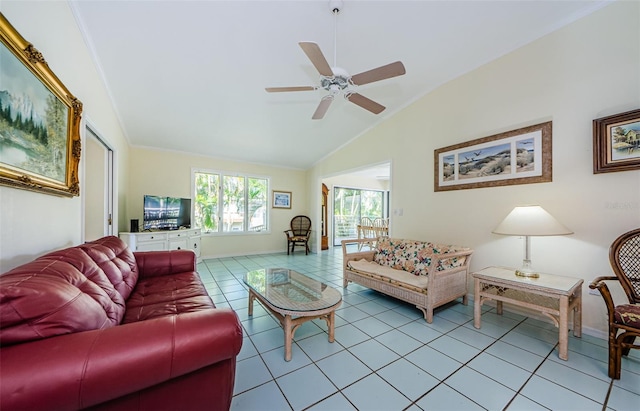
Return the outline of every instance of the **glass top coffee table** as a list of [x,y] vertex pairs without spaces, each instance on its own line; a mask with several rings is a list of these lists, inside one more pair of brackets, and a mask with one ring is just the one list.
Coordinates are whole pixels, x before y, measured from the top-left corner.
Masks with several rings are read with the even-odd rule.
[[249,294],[248,315],[253,316],[253,302],[255,298],[278,319],[284,330],[285,348],[285,360],[290,362],[293,337],[296,329],[303,323],[315,319],[323,319],[327,322],[329,338],[329,342],[334,342],[335,310],[341,305],[342,297],[339,291],[323,283],[308,277],[295,271],[284,268],[268,268],[250,271],[244,275],[244,282],[249,286]]

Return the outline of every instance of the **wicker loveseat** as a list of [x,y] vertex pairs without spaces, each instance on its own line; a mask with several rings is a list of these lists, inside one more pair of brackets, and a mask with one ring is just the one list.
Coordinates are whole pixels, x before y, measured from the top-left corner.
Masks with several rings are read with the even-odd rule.
[[473,250],[469,248],[451,245],[435,244],[431,242],[379,237],[373,250],[348,252],[349,245],[369,240],[342,240],[343,258],[343,287],[347,287],[349,282],[353,282],[415,305],[423,312],[425,320],[430,324],[433,320],[433,309],[461,297],[463,304],[467,305],[467,276],[471,257]]

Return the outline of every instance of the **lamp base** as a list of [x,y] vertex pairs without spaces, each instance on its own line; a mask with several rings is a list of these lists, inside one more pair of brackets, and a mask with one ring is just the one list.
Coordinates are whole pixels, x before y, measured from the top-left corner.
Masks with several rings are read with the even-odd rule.
[[519,269],[521,270],[515,270],[515,275],[518,276],[528,278],[539,278],[539,273],[530,271],[523,269]]
[[529,241],[529,237],[526,235],[525,248],[525,257],[523,260],[522,268],[515,270],[515,275],[518,276],[528,278],[538,278],[539,274],[533,270],[530,257]]

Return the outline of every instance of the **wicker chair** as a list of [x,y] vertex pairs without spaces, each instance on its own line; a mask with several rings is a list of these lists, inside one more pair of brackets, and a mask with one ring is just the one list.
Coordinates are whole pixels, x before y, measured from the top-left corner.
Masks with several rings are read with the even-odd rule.
[[303,245],[305,248],[305,254],[309,253],[309,247],[308,243],[311,232],[311,221],[308,216],[298,215],[293,218],[290,223],[290,229],[284,231],[287,237],[287,253],[289,256],[289,252],[293,253],[294,249],[296,245]]
[[[626,233],[617,238],[610,247],[609,257],[612,268],[616,276],[606,276],[595,278],[589,286],[592,289],[598,289],[604,299],[608,313],[609,335],[609,377],[620,380],[621,372],[621,355],[628,355],[631,348],[640,349],[640,344],[635,343],[636,337],[640,337],[640,228]],[[617,280],[624,290],[628,298],[629,304],[615,305],[606,281]]]

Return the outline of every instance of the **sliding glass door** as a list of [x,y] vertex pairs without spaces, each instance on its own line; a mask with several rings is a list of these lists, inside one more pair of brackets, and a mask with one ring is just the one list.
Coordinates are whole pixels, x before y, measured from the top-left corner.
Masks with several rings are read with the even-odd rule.
[[340,245],[340,240],[357,238],[357,227],[362,217],[367,217],[371,219],[388,217],[388,192],[382,191],[335,187],[334,194],[333,240],[334,246]]

